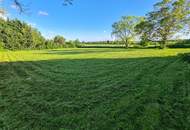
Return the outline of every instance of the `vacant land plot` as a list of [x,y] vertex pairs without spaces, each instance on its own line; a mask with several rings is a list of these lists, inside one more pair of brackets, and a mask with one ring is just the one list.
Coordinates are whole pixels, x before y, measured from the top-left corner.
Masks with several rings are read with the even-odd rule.
[[145,50],[141,49],[138,50],[132,49],[61,49],[59,50],[23,51],[17,51],[13,52],[9,51],[4,52],[0,52],[0,128],[15,130],[25,130],[29,129],[40,130],[190,130],[190,65],[182,60],[178,55],[180,53],[190,52],[190,49],[173,49],[157,50],[149,49]]

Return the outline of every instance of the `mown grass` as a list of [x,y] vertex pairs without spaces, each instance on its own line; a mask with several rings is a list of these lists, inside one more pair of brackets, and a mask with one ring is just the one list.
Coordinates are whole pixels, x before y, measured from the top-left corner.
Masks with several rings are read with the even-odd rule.
[[190,52],[190,49],[167,49],[163,50],[155,49],[80,49],[58,49],[59,50],[23,51],[10,51],[0,52],[0,128],[13,130],[15,129],[24,130],[28,129],[41,130],[190,130],[190,125],[190,64],[184,61],[177,54]]

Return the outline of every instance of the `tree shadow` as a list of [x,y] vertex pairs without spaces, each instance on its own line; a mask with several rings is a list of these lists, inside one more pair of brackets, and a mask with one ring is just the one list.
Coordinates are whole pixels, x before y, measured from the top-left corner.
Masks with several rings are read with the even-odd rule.
[[190,74],[188,70],[189,65],[185,63],[178,57],[148,57],[144,58],[118,59],[72,59],[52,60],[20,62],[0,63],[0,128],[21,129],[69,129],[89,129],[93,130],[102,129],[126,129],[135,130],[140,129],[144,130],[149,128],[156,129],[175,129],[182,128],[186,129],[190,128],[188,119],[189,107],[189,89],[190,81],[188,77]]

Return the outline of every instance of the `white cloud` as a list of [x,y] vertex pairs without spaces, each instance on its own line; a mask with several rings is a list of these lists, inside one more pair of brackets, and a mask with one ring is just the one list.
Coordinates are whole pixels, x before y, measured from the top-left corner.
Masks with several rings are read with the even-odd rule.
[[14,3],[13,5],[12,3],[11,8],[14,9],[18,10],[18,5],[17,7]]
[[39,10],[38,15],[44,16],[48,16],[49,14],[45,11],[40,11]]
[[15,9],[19,9],[18,8],[14,3],[13,5],[12,3],[11,8]]

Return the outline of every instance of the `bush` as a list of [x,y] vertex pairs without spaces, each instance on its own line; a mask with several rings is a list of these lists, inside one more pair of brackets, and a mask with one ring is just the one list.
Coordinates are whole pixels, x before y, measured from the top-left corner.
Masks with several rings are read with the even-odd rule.
[[182,41],[178,41],[174,44],[168,45],[169,48],[190,48],[190,40],[184,40]]
[[150,44],[149,41],[141,41],[139,44],[144,47],[148,46]]
[[76,43],[72,42],[66,42],[65,47],[66,48],[76,48]]

